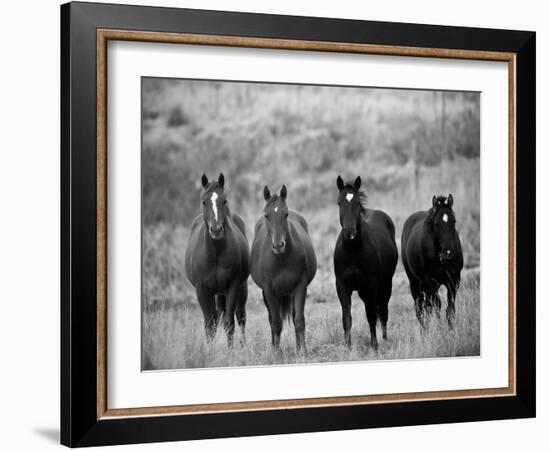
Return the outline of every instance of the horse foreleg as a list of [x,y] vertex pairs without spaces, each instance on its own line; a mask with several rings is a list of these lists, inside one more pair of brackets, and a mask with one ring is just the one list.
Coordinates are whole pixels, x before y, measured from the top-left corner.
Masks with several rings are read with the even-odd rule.
[[233,344],[233,340],[235,325],[235,312],[237,303],[237,299],[240,286],[236,283],[233,283],[229,288],[225,296],[226,298],[226,305],[223,318],[224,327],[227,337],[228,343],[228,347],[231,348]]
[[296,288],[296,290],[293,296],[294,310],[293,318],[295,330],[297,352],[303,351],[305,355],[307,351],[305,340],[305,317],[304,315],[305,303],[307,292],[307,286],[305,282]]
[[216,333],[218,321],[218,316],[215,303],[215,297],[209,294],[206,289],[198,288],[196,291],[198,301],[204,316],[204,325],[207,341],[210,342],[214,339]]
[[367,320],[369,324],[370,333],[371,337],[371,345],[374,350],[378,352],[378,342],[376,334],[376,326],[378,315],[378,299],[375,291],[370,291],[367,293],[361,290],[359,294],[365,305]]
[[454,322],[455,316],[455,303],[457,292],[460,282],[460,275],[459,277],[446,285],[447,289],[447,304],[446,315],[448,323],[450,329],[453,329]]
[[421,326],[421,331],[424,331],[426,328],[424,313],[424,294],[420,292],[419,292],[417,296],[414,298],[415,309],[415,313],[418,321]]
[[271,292],[265,290],[263,291],[264,301],[268,310],[268,315],[271,329],[272,341],[272,345],[273,349],[279,352],[280,350],[280,337],[282,330],[282,326],[283,326],[281,313],[280,302],[281,300],[275,295]]
[[437,312],[437,304],[440,300],[438,294],[439,285],[431,279],[427,279],[422,282],[420,287],[424,310],[424,324],[426,321],[426,319],[431,319],[433,313],[435,308]]
[[441,305],[441,299],[440,299],[438,291],[436,290],[433,296],[433,304],[436,316],[438,320],[440,319]]
[[387,333],[388,311],[388,304],[391,297],[392,289],[391,279],[390,281],[384,290],[382,295],[380,299],[379,310],[379,316],[382,328],[383,339],[387,341]]
[[225,310],[225,308],[226,300],[224,295],[216,295],[215,298],[216,313],[217,313],[218,320],[222,320]]
[[238,324],[241,330],[242,342],[243,347],[246,343],[245,329],[246,321],[246,304],[248,292],[247,283],[245,282],[240,286],[237,301],[235,313]]
[[341,304],[342,312],[342,321],[344,332],[344,337],[346,345],[351,349],[351,329],[352,325],[351,304],[351,292],[346,289],[342,281],[338,278],[336,278],[336,286],[337,294]]
[[414,278],[408,274],[409,280],[410,291],[413,298],[416,316],[418,321],[421,326],[421,330],[425,329],[424,317],[423,304],[423,293],[421,292],[419,282]]
[[424,290],[423,293],[424,301],[424,305],[425,319],[426,319],[430,320],[433,312],[433,304],[434,306],[433,299],[434,299],[433,294],[431,290]]

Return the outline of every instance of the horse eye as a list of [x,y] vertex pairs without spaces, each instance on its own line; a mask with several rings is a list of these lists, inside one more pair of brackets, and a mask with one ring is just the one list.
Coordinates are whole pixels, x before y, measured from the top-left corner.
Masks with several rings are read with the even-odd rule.
[[285,217],[287,218],[288,217],[288,213],[285,213]]
[[202,201],[202,205],[204,205],[205,207],[206,203],[205,201],[204,201]]

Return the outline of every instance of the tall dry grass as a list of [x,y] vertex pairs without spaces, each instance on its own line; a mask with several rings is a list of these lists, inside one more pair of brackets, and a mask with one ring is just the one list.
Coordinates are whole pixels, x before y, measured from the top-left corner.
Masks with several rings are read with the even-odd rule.
[[344,341],[339,302],[330,275],[321,272],[321,282],[314,284],[310,290],[305,312],[307,355],[296,353],[293,326],[285,322],[281,340],[281,354],[272,351],[270,330],[266,310],[259,291],[252,283],[247,309],[246,343],[243,342],[240,330],[236,330],[236,341],[233,349],[228,349],[225,333],[219,329],[214,342],[207,344],[203,327],[202,314],[198,305],[192,301],[188,306],[164,304],[149,310],[143,315],[145,369],[166,369],[307,363],[392,359],[407,359],[458,356],[480,355],[479,275],[476,270],[469,270],[465,275],[456,304],[456,323],[453,329],[449,330],[445,317],[446,296],[442,295],[443,308],[440,320],[434,316],[431,320],[426,331],[422,331],[417,321],[404,274],[400,272],[395,278],[393,295],[389,305],[388,340],[382,341],[380,328],[378,329],[380,346],[378,352],[373,351],[363,303],[354,293],[352,303],[352,349],[348,349]]

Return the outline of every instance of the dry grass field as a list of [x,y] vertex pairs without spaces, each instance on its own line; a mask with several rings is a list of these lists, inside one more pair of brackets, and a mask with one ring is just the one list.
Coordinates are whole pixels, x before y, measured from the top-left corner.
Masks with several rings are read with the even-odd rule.
[[[414,358],[469,356],[480,354],[479,237],[479,98],[476,94],[274,85],[143,79],[142,215],[143,219],[142,278],[142,365],[144,369],[165,369]],[[200,177],[203,171],[212,177],[224,171],[230,207],[244,218],[250,243],[254,225],[263,209],[262,189],[265,183],[276,190],[283,182],[288,186],[288,206],[301,212],[308,221],[318,261],[318,272],[309,289],[306,304],[306,331],[307,355],[296,355],[293,325],[286,323],[281,337],[282,355],[272,353],[267,313],[258,288],[249,280],[246,344],[241,345],[238,329],[234,349],[228,350],[224,330],[220,329],[213,344],[207,345],[203,328],[202,315],[192,287],[186,280],[183,261],[189,226],[199,209]],[[335,180],[338,173],[349,179],[361,174],[368,197],[367,206],[385,210],[396,224],[398,249],[402,225],[411,212],[429,207],[433,193],[454,194],[457,225],[465,255],[465,268],[457,300],[456,328],[449,331],[444,316],[431,322],[427,332],[420,332],[402,265],[399,261],[389,308],[388,341],[381,340],[377,354],[368,345],[369,333],[362,301],[354,293],[353,306],[352,350],[344,346],[340,304],[335,291],[332,258],[339,227]],[[442,304],[446,306],[445,288],[441,288]]]
[[[163,305],[146,312],[143,317],[145,340],[144,369],[166,369],[300,363],[315,363],[380,359],[406,359],[435,357],[480,355],[479,275],[476,270],[467,271],[457,302],[456,327],[449,331],[444,312],[439,319],[433,318],[426,332],[422,332],[416,318],[404,273],[400,272],[395,279],[393,296],[389,306],[388,341],[382,340],[379,326],[378,335],[380,344],[378,352],[372,351],[363,302],[354,294],[352,311],[353,321],[351,350],[344,344],[340,305],[329,273],[320,273],[310,288],[306,305],[306,342],[308,350],[306,355],[296,353],[293,325],[285,322],[281,341],[281,354],[272,351],[270,330],[266,310],[257,287],[252,285],[247,308],[246,344],[242,343],[241,330],[236,330],[236,341],[232,350],[228,349],[224,330],[220,327],[213,343],[207,344],[203,328],[202,314],[197,303],[192,301],[189,306],[179,305]],[[446,303],[442,297],[443,309]]]

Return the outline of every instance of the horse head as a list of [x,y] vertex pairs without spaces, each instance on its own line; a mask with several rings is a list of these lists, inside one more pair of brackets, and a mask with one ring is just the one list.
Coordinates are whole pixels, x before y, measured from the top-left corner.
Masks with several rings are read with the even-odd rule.
[[340,218],[340,222],[342,227],[342,235],[345,240],[351,240],[355,239],[358,233],[361,217],[364,211],[363,202],[365,198],[365,194],[360,190],[361,184],[361,179],[359,175],[353,183],[347,183],[346,185],[340,175],[337,178],[337,186],[339,191],[338,200]]
[[265,221],[270,238],[273,252],[278,255],[284,253],[287,245],[289,232],[288,217],[288,208],[286,203],[287,193],[287,189],[284,184],[280,191],[279,195],[275,194],[271,194],[269,189],[266,185],[263,192],[266,203],[264,210]]
[[443,263],[453,258],[455,253],[455,241],[456,231],[455,226],[456,222],[454,213],[452,209],[453,203],[453,198],[451,194],[447,196],[438,196],[434,195],[432,199],[432,208],[428,220],[430,226],[431,226],[435,244],[438,254],[440,262]]
[[217,240],[223,239],[225,235],[225,224],[227,216],[229,212],[226,195],[224,191],[224,176],[221,172],[217,181],[210,182],[204,173],[201,179],[203,190],[201,194],[202,210],[205,224],[212,239]]

